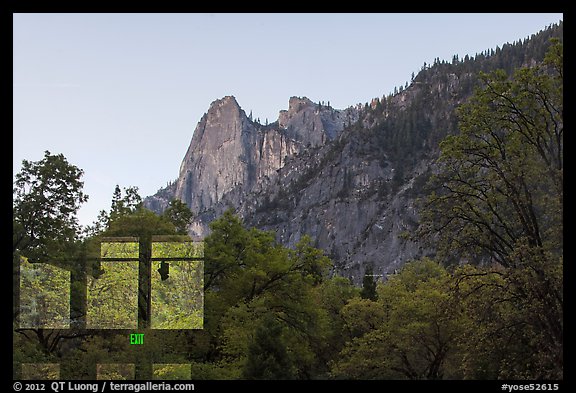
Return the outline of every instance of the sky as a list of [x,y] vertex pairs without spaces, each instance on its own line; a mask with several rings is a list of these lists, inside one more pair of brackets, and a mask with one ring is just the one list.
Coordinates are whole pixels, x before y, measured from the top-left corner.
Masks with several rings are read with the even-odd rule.
[[100,14],[27,14],[13,14],[13,177],[20,171],[22,160],[37,161],[43,158],[45,150],[65,156],[69,162],[83,170],[84,191],[90,198],[78,212],[80,225],[91,225],[100,210],[109,210],[114,187],[137,186],[143,199],[176,178],[196,125],[213,101],[227,95],[233,95],[244,110],[264,122],[277,120],[279,110],[287,109],[290,96],[305,96],[316,102],[329,100],[332,107],[340,109],[386,95],[418,73],[424,63],[432,63],[436,57],[450,62],[455,53],[461,58],[525,38],[564,18],[561,13],[455,14],[384,14]]

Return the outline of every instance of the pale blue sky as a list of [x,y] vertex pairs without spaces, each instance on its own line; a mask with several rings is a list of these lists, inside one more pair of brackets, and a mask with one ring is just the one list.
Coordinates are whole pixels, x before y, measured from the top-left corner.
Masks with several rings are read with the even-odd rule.
[[87,225],[95,219],[99,210],[109,208],[114,186],[138,186],[142,197],[152,194],[175,178],[197,123],[213,101],[226,95],[234,95],[243,109],[261,120],[276,121],[280,109],[287,109],[289,96],[306,96],[314,101],[329,101],[333,107],[342,109],[387,94],[410,79],[412,72],[418,73],[424,62],[431,63],[436,57],[450,61],[455,53],[462,57],[524,38],[562,19],[562,14],[529,13],[507,14],[452,14],[15,14],[13,18],[13,173],[20,171],[22,159],[40,160],[45,150],[64,154],[70,162],[84,170],[85,191],[91,199],[79,211],[80,224]]

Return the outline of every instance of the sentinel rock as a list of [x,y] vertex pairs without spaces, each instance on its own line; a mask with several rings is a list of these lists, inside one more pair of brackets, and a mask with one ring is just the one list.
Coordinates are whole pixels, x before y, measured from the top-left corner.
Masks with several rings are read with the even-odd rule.
[[181,165],[174,196],[186,203],[195,213],[211,207],[222,199],[222,195],[239,185],[243,185],[250,177],[252,163],[245,159],[246,155],[246,149],[245,142],[254,131],[254,127],[239,106],[234,97],[228,96],[212,103],[208,111],[199,122],[194,132],[192,141]]
[[478,74],[504,67],[509,74],[517,67],[542,61],[550,37],[561,33],[561,28],[545,32],[517,45],[509,45],[489,56],[485,54],[462,61],[436,62],[432,67],[425,67],[399,92],[342,110],[333,109],[329,103],[315,102],[305,97],[290,97],[287,110],[281,110],[277,122],[263,125],[246,116],[234,97],[228,96],[213,102],[196,127],[177,180],[144,201],[146,207],[161,214],[173,197],[184,201],[192,210],[195,218],[188,231],[196,240],[209,234],[209,223],[230,207],[250,226],[272,231],[283,245],[293,247],[304,234],[310,235],[318,247],[331,257],[338,272],[360,285],[367,264],[373,266],[373,273],[384,278],[398,270],[406,261],[426,255],[433,256],[435,251],[414,236],[419,220],[417,200],[426,195],[425,186],[429,177],[438,170],[439,143],[448,135],[458,133],[458,121],[455,109],[469,98],[479,83]]
[[145,199],[145,206],[157,212],[163,211],[171,198],[180,199],[190,207],[196,218],[189,231],[193,237],[201,238],[208,234],[208,223],[228,206],[239,207],[250,193],[260,193],[268,182],[277,175],[277,171],[285,165],[288,160],[307,148],[320,146],[335,138],[344,127],[345,120],[354,121],[354,110],[340,111],[313,103],[308,98],[290,97],[288,110],[280,111],[279,120],[266,126],[251,120],[232,95],[213,102],[196,127],[190,145],[181,165],[176,183]]

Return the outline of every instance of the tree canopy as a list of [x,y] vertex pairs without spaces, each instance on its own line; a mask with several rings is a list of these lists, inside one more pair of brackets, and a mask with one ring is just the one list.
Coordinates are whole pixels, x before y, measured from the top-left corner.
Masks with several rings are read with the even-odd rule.
[[44,158],[36,162],[23,160],[21,170],[16,176],[13,191],[13,252],[18,252],[33,261],[44,260],[61,253],[77,240],[80,228],[77,219],[76,214],[82,203],[87,202],[88,196],[83,193],[82,170],[68,162],[62,154],[54,155],[45,150]]
[[516,326],[522,326],[522,354],[515,358],[515,368],[536,377],[560,377],[563,364],[563,55],[562,44],[556,42],[550,49],[541,65],[517,70],[510,79],[501,70],[481,77],[485,83],[459,111],[461,134],[447,137],[441,144],[441,171],[433,180],[436,190],[425,200],[421,235],[428,237],[436,246],[439,259],[449,264],[473,263],[484,267],[483,274],[501,277],[502,301],[521,312],[509,315],[511,325],[500,327],[513,336]]
[[[190,210],[181,201],[173,200],[163,216],[143,208],[137,187],[114,188],[110,212],[102,211],[98,220],[81,239],[76,213],[87,197],[82,191],[82,170],[69,163],[64,156],[47,153],[39,162],[24,161],[14,184],[13,219],[14,286],[24,285],[24,312],[45,306],[45,313],[30,312],[21,327],[14,320],[14,378],[35,375],[33,365],[41,363],[44,377],[67,379],[125,378],[272,379],[563,379],[563,48],[558,41],[550,48],[543,63],[517,70],[512,76],[500,71],[480,75],[482,84],[458,112],[458,133],[443,139],[438,165],[429,185],[433,190],[420,203],[420,228],[415,235],[428,240],[433,255],[406,263],[398,272],[375,280],[372,267],[366,267],[362,289],[337,274],[331,260],[303,233],[290,248],[280,243],[273,232],[250,228],[230,209],[210,224],[211,233],[204,239],[204,269],[195,266],[178,265],[174,259],[152,263],[152,238],[158,235],[189,240],[185,234],[191,218]],[[144,263],[90,266],[88,257],[100,256],[102,242],[109,237],[123,237],[120,256],[139,257]],[[98,317],[85,312],[84,303],[112,300],[104,310],[111,325],[101,329],[80,329],[72,325],[86,317],[89,323]],[[143,346],[130,345],[125,331],[115,329],[119,322],[146,334]],[[426,130],[430,125],[407,111],[399,124],[412,124],[409,130]],[[154,317],[146,306],[154,294],[165,307]],[[125,284],[110,292],[107,279]],[[397,140],[398,146],[409,145],[411,136]],[[50,293],[46,280],[63,291]],[[15,291],[15,316],[19,309],[19,290]],[[26,272],[21,281],[17,274],[21,265]],[[119,317],[126,305],[132,314]],[[197,304],[203,304],[204,315],[199,315]],[[200,282],[199,288],[190,288],[189,282]],[[55,329],[70,322],[70,329]],[[48,269],[38,262],[53,263]],[[151,281],[160,288],[152,292]],[[139,306],[137,326],[135,306]]]

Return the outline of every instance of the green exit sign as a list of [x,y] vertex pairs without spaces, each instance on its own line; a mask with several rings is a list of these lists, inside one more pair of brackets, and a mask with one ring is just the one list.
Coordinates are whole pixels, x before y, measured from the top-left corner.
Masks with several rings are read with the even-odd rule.
[[142,345],[144,342],[144,336],[143,332],[142,334],[133,333],[135,334],[130,334],[130,344],[133,345]]

